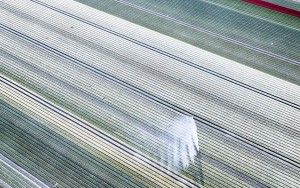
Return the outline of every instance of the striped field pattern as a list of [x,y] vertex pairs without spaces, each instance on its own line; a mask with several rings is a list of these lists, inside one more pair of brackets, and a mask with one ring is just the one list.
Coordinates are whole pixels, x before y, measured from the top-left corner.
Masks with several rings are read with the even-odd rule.
[[[229,10],[230,1],[222,3],[212,0],[198,1],[208,10],[213,10],[212,6],[217,6],[221,12],[226,10],[236,22],[248,21],[256,27],[247,32],[247,24],[241,25],[241,30],[234,30],[234,24],[217,31],[218,22],[211,18],[213,13],[203,17],[196,12],[196,20],[183,12],[178,18],[166,2],[154,7],[136,1],[104,0],[95,8],[70,0],[0,0],[0,187],[189,187],[300,187],[300,42],[300,21],[291,16],[270,12],[282,20],[277,22],[263,13],[257,16],[256,10],[263,9],[241,1]],[[101,11],[106,6],[116,10],[139,11],[157,17],[162,30],[155,30],[145,22],[120,15],[114,16],[112,10]],[[168,35],[163,28],[163,22],[184,28]],[[261,24],[261,35],[255,36],[251,31],[257,31],[256,24]],[[195,41],[200,31],[199,39],[204,43],[191,43],[189,39]],[[173,3],[178,13],[181,4]],[[223,51],[222,45],[228,46],[228,53]],[[249,10],[239,10],[241,6],[250,7]],[[208,48],[209,44],[220,49]],[[245,62],[239,62],[245,54]],[[159,7],[168,11],[161,13]],[[234,14],[245,15],[239,17]]]

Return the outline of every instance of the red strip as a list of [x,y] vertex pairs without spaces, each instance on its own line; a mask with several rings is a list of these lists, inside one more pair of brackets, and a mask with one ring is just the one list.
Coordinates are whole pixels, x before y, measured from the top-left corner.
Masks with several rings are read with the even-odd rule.
[[276,11],[293,16],[300,18],[300,11],[299,11],[292,9],[288,8],[275,4],[261,0],[243,0],[246,2],[254,4],[260,6]]

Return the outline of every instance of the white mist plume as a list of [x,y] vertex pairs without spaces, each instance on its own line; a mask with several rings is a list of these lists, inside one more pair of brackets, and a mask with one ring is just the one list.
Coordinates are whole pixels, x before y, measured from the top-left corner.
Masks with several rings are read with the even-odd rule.
[[[156,121],[159,123],[155,125],[144,123],[134,123],[134,120],[130,123],[134,128],[138,134],[132,134],[126,135],[135,145],[139,145],[141,150],[148,153],[157,160],[164,166],[173,171],[177,172],[186,168],[193,162],[198,153],[199,149],[198,139],[197,132],[197,128],[195,122],[193,118],[185,115],[179,114],[174,115],[176,116],[168,116],[168,121]],[[126,133],[125,130],[121,132],[125,136]]]
[[196,156],[199,150],[198,138],[197,133],[197,128],[194,119],[191,117],[183,115],[177,118],[172,123],[171,121],[167,131],[167,134],[163,134],[157,135],[163,149],[158,149],[159,155],[160,155],[160,159],[162,163],[168,166],[168,168],[177,171],[187,168],[190,163],[193,163]]

